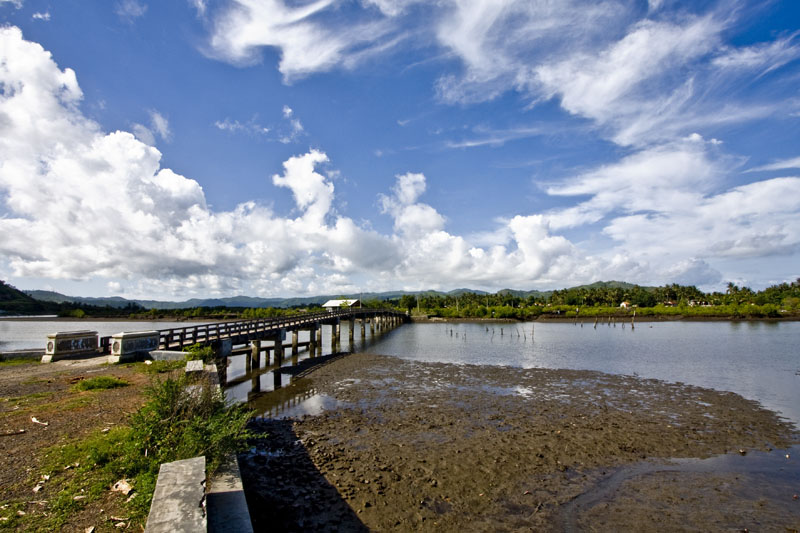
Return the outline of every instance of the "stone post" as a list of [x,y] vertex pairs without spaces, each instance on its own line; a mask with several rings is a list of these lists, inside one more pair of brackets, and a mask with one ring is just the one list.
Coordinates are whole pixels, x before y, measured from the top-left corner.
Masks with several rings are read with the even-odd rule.
[[298,351],[298,334],[299,334],[298,330],[293,330],[292,333],[292,355],[297,355]]

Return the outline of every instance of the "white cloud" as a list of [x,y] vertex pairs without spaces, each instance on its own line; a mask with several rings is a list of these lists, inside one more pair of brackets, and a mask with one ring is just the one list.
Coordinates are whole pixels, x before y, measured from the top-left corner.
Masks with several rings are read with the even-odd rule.
[[765,171],[770,171],[790,169],[800,169],[800,157],[793,158],[784,160],[776,161],[772,163],[754,168],[748,170],[747,172]]
[[313,168],[326,160],[326,155],[316,151],[287,160],[284,175],[274,177],[274,184],[292,189],[300,214],[297,218],[280,218],[259,204],[249,201],[223,213],[210,211],[199,183],[160,166],[161,152],[124,132],[105,133],[78,110],[82,93],[72,70],[60,70],[49,54],[38,44],[23,40],[19,28],[0,29],[4,68],[0,73],[0,81],[7,89],[0,100],[0,157],[4,162],[0,175],[0,185],[7,214],[0,222],[0,253],[16,275],[72,279],[105,278],[138,280],[130,290],[157,290],[162,294],[222,292],[257,286],[267,294],[284,293],[283,280],[303,280],[309,286],[327,287],[339,275],[371,268],[386,269],[396,261],[389,240],[331,212],[333,185]]
[[731,162],[712,156],[711,144],[694,140],[644,150],[548,189],[549,194],[572,196],[589,195],[588,199],[572,207],[551,211],[546,217],[552,228],[577,227],[594,224],[617,244],[610,253],[648,266],[651,278],[682,280],[684,275],[707,280],[717,276],[709,262],[732,258],[741,259],[796,254],[800,248],[800,178],[795,177],[779,178],[726,188],[723,177],[732,173]]
[[[498,222],[484,235],[460,236],[448,230],[446,217],[424,201],[427,179],[422,173],[399,174],[390,194],[378,198],[383,212],[392,218],[394,230],[384,235],[364,227],[334,210],[336,195],[327,155],[317,149],[289,158],[270,185],[290,189],[297,209],[289,216],[280,216],[258,201],[245,202],[226,212],[209,209],[201,184],[161,166],[161,153],[143,140],[169,137],[169,123],[153,110],[150,126],[133,127],[139,139],[124,131],[106,132],[81,112],[82,93],[73,70],[60,68],[40,45],[24,40],[18,27],[0,28],[0,83],[5,88],[0,97],[0,192],[6,215],[0,219],[0,256],[15,276],[73,279],[101,279],[125,285],[127,295],[229,294],[237,292],[266,295],[352,291],[356,286],[394,288],[399,282],[409,288],[468,286],[496,289],[500,286],[541,287],[619,278],[646,283],[680,280],[714,284],[719,263],[783,254],[797,255],[800,242],[800,178],[792,176],[736,185],[725,182],[735,169],[732,162],[716,154],[716,145],[690,130],[680,140],[633,151],[624,158],[547,187],[547,194],[580,198],[574,205],[542,213],[521,214]],[[615,246],[606,252],[589,249],[594,237],[610,240]],[[589,236],[576,245],[564,235],[583,231]],[[284,119],[296,119],[287,105]]]
[[797,32],[789,37],[770,42],[759,43],[751,46],[738,48],[729,48],[713,60],[713,64],[724,69],[760,70],[762,75],[778,68],[795,59],[800,58],[800,48],[792,42],[796,40]]
[[160,112],[153,110],[148,111],[150,122],[150,127],[137,123],[133,123],[131,127],[137,139],[150,146],[156,146],[156,136],[160,137],[162,141],[168,142],[171,138],[172,134],[169,125],[168,121]]
[[257,122],[257,117],[255,116],[245,123],[242,123],[237,120],[232,120],[226,117],[223,121],[215,121],[214,126],[223,131],[227,131],[232,133],[243,132],[260,135],[266,135],[271,131],[270,128],[262,125]]
[[23,5],[23,1],[21,0],[0,0],[0,5],[5,4],[9,4],[13,5],[16,9],[20,9]]
[[378,21],[339,20],[338,24],[319,22],[319,18],[333,10],[334,0],[318,0],[298,6],[288,5],[281,0],[233,0],[229,8],[221,13],[214,21],[214,28],[210,43],[212,54],[224,60],[239,64],[249,64],[258,61],[260,47],[276,47],[282,52],[279,67],[286,82],[317,72],[329,70],[334,67],[344,65],[351,68],[358,62],[357,58],[365,59],[371,56],[370,49],[376,45],[378,50],[384,49],[385,43],[374,44],[382,37],[388,37],[390,27]]
[[284,105],[282,111],[283,116],[288,124],[288,130],[284,129],[284,131],[278,138],[279,142],[286,144],[296,141],[305,131],[300,120],[294,116],[294,110],[287,105]]
[[133,123],[131,126],[133,132],[137,139],[150,146],[155,146],[156,143],[155,136],[151,130],[147,127],[139,123]]
[[162,114],[155,110],[151,110],[150,113],[151,125],[156,134],[163,140],[168,141],[171,137],[171,133],[168,121]]
[[147,10],[147,5],[142,3],[137,0],[121,0],[116,3],[115,12],[122,18],[131,21],[134,19],[144,16]]
[[204,17],[206,13],[207,5],[207,0],[188,0],[191,6],[196,10],[199,17]]
[[49,21],[51,17],[51,16],[49,12],[35,12],[32,16],[33,21],[34,20],[38,20]]

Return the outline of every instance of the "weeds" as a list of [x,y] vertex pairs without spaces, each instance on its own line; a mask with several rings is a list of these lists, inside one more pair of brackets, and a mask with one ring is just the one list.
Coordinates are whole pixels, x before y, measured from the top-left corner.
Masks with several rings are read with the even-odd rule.
[[184,349],[187,353],[187,360],[203,360],[204,364],[215,363],[215,354],[213,348],[210,346],[197,343]]
[[150,364],[142,363],[131,363],[130,366],[136,370],[148,374],[160,374],[167,373],[185,366],[185,360],[177,360],[173,361],[165,360],[155,360],[150,362]]
[[209,475],[217,469],[226,455],[244,448],[251,435],[245,427],[252,413],[241,405],[227,405],[221,392],[206,379],[193,381],[182,375],[154,382],[146,391],[147,400],[143,407],[130,418],[130,427],[118,427],[106,432],[97,432],[78,442],[50,448],[42,474],[50,476],[49,490],[58,492],[51,498],[46,515],[14,517],[0,524],[0,529],[11,526],[31,530],[53,530],[62,527],[72,513],[103,497],[117,479],[128,479],[136,494],[127,500],[127,513],[133,523],[143,523],[149,510],[160,464],[201,455],[205,456]]
[[73,388],[75,391],[104,390],[127,386],[130,384],[128,382],[113,376],[98,376],[83,380],[74,385]]

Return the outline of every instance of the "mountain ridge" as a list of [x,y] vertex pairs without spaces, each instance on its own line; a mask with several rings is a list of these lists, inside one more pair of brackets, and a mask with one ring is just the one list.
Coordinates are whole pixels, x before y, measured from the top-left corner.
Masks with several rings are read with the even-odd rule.
[[[549,297],[554,291],[563,289],[539,290],[502,289],[494,293],[478,289],[458,288],[446,292],[433,290],[368,292],[356,294],[350,293],[331,295],[320,295],[304,297],[276,297],[264,298],[241,295],[221,298],[193,298],[182,301],[139,299],[127,299],[121,296],[95,297],[69,296],[54,291],[38,290],[19,291],[38,301],[58,303],[69,302],[103,307],[107,305],[118,309],[133,305],[148,309],[166,310],[202,307],[287,308],[322,304],[331,299],[343,298],[358,298],[364,300],[392,300],[405,295],[451,296],[456,297],[466,293],[472,293],[481,295],[498,294],[510,294],[517,297]],[[637,285],[618,281],[600,281],[590,284],[571,287],[565,289],[617,288],[630,289]]]

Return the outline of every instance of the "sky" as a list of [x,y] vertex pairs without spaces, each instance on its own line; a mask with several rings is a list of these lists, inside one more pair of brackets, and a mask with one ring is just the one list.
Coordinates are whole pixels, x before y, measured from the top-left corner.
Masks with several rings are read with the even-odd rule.
[[556,289],[607,279],[650,285],[681,283],[717,291],[730,282],[758,289],[800,277],[800,3],[793,1],[541,0],[0,0],[0,278],[22,289],[49,289],[72,295],[163,299],[243,295],[267,297],[433,289]]

